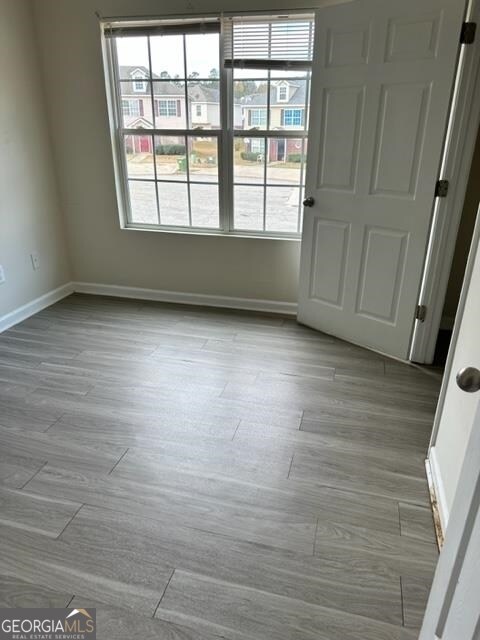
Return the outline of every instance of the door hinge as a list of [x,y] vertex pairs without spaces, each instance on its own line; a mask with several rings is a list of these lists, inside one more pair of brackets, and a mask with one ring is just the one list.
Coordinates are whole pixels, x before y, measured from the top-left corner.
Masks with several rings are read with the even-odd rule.
[[415,318],[417,320],[421,322],[424,322],[426,316],[427,308],[425,305],[417,305],[416,309]]
[[475,41],[476,26],[477,26],[475,22],[464,22],[461,27],[460,42],[462,44],[471,44]]
[[442,198],[447,196],[449,187],[449,181],[447,180],[439,180],[436,182],[435,191],[435,197],[440,197]]

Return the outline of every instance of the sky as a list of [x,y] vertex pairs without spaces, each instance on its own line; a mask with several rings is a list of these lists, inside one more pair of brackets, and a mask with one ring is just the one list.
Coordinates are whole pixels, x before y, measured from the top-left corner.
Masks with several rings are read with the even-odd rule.
[[[187,76],[194,72],[199,73],[201,78],[208,78],[212,68],[219,69],[219,36],[215,34],[186,35],[187,69]],[[160,75],[162,71],[167,71],[171,77],[179,76],[184,78],[184,65],[183,42],[182,36],[154,36],[150,38],[151,44],[152,69],[155,74]],[[117,46],[119,65],[141,65],[148,68],[148,50],[146,37],[126,37],[117,39]],[[235,78],[267,78],[267,72],[259,70],[235,69]],[[297,72],[277,71],[272,73],[272,77],[296,77],[304,74]]]
[[[186,36],[187,64],[187,76],[194,72],[199,73],[201,77],[208,77],[212,68],[219,69],[219,36],[215,34],[196,34]],[[159,75],[163,71],[167,71],[173,77],[177,75],[184,77],[183,36],[152,36],[151,41],[152,71]],[[143,37],[128,37],[117,39],[118,56],[120,65],[142,65],[148,67],[148,58],[147,39]]]

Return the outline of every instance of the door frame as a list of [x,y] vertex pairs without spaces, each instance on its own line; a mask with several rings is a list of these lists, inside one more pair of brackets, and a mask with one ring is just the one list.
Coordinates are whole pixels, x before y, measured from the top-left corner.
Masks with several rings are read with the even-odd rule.
[[467,296],[469,289],[476,256],[480,249],[480,204],[478,208],[477,218],[473,234],[472,241],[467,263],[454,326],[440,391],[430,440],[427,455],[427,460],[429,459],[431,448],[435,446],[440,425],[440,421],[445,401],[446,393],[448,382],[451,376],[454,356],[464,313]]
[[[480,455],[480,401],[477,408],[464,462],[461,470],[458,487],[463,490],[456,492],[452,507],[452,516],[444,546],[440,554],[421,629],[419,640],[432,640],[442,638],[459,579],[464,565],[465,558],[480,508],[480,478],[479,471],[475,464]],[[476,598],[472,593],[472,599]]]
[[448,128],[446,134],[443,157],[439,173],[439,179],[448,179],[450,184],[447,198],[435,198],[429,242],[427,249],[418,304],[426,307],[427,311],[423,322],[416,320],[413,328],[409,360],[419,363],[432,363],[453,259],[459,224],[461,218],[477,133],[480,123],[480,0],[469,0],[464,21],[471,21],[477,23],[477,32],[473,44],[461,46]]

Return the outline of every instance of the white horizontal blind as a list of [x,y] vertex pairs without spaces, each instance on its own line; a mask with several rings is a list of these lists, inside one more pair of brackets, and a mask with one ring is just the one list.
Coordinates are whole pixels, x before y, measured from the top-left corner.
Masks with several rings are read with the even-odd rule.
[[249,16],[227,17],[223,19],[223,25],[225,56],[225,65],[229,67],[259,68],[270,69],[286,68],[310,69],[313,55],[314,15],[302,15],[253,17]]

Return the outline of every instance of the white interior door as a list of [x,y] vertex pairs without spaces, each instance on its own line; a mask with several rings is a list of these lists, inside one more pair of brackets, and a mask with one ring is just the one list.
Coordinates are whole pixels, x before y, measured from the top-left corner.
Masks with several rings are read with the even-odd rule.
[[422,272],[459,45],[459,37],[464,11],[464,0],[357,0],[350,3],[324,8],[317,12],[312,88],[306,195],[314,199],[313,206],[304,208],[298,320],[304,324],[401,358],[407,358]]
[[478,640],[480,636],[480,455],[480,403],[478,405],[469,442],[452,508],[451,517],[446,533],[445,542],[439,558],[419,640]]

